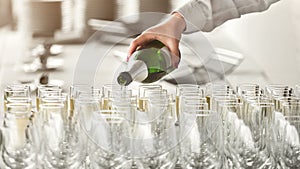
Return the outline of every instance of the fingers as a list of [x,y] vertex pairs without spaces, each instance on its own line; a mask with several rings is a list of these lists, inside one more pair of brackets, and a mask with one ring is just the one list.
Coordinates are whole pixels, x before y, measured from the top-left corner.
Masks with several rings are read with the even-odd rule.
[[143,34],[142,34],[133,40],[130,45],[128,50],[127,61],[130,57],[138,47],[142,46],[147,43],[155,39],[153,35],[149,34],[145,34],[147,33]]
[[172,61],[172,65],[177,68],[180,61],[180,57],[181,57],[179,49],[179,40],[175,39],[171,39],[173,40],[168,41],[166,45],[169,49],[171,53],[172,57],[171,55],[172,59],[171,57]]
[[179,46],[179,41],[175,39],[171,39],[170,41],[166,42],[166,44],[165,44],[169,49],[172,54],[178,57],[180,57]]
[[179,41],[179,40],[174,37],[166,36],[165,34],[157,33],[153,30],[152,29],[148,29],[143,33],[132,41],[129,47],[128,52],[127,61],[128,61],[131,55],[138,49],[144,45],[150,42],[150,41],[157,40],[161,41],[166,47],[170,50],[171,54],[172,65],[177,68],[180,60]]
[[181,58],[179,56],[175,55],[172,53],[171,52],[172,57],[171,55],[171,59],[173,67],[178,68],[179,62],[180,64],[180,60]]

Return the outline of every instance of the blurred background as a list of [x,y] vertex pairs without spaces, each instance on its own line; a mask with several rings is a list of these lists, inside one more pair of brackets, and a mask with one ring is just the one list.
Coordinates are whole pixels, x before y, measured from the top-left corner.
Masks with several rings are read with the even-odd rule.
[[[105,21],[111,21],[124,16],[145,12],[158,12],[169,13],[190,0],[0,0],[0,77],[1,89],[11,83],[26,83],[30,84],[43,83],[52,83],[68,87],[72,82],[76,63],[86,40],[96,31],[95,27]],[[241,54],[244,58],[242,62],[232,67],[232,71],[226,75],[226,80],[234,86],[240,83],[257,83],[261,84],[280,83],[291,85],[300,84],[300,19],[299,0],[286,0],[275,4],[267,11],[260,13],[249,14],[227,22],[213,31],[205,34],[214,47]],[[109,57],[104,60],[111,65],[98,72],[96,83],[102,84],[110,83],[115,69],[120,63],[120,57],[125,55],[129,44],[117,47],[119,57]]]

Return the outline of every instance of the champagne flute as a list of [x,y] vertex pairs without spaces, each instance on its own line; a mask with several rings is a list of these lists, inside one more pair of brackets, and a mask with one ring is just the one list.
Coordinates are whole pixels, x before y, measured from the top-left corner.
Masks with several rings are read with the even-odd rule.
[[31,95],[30,91],[31,93],[29,86],[25,85],[11,85],[7,86],[4,90],[4,113],[6,110],[6,105],[8,101],[8,98],[26,98],[31,99],[31,97],[30,93]]
[[93,86],[86,84],[73,84],[70,86],[69,97],[69,104],[68,108],[71,113],[73,113],[74,109],[74,105],[76,97],[76,95],[78,90],[83,91],[89,91],[93,89]]
[[236,92],[239,97],[243,96],[244,95],[254,95],[263,94],[263,91],[258,84],[241,84],[237,86]]
[[147,107],[145,102],[147,99],[145,95],[145,90],[162,90],[162,86],[160,85],[140,85],[138,91],[138,109],[143,112],[147,111],[144,109]]
[[300,166],[299,154],[300,146],[299,140],[300,136],[300,102],[295,102],[297,103],[286,103],[283,105],[283,109],[285,116],[286,123],[283,124],[285,124],[284,129],[284,137],[282,149],[282,156],[286,167],[289,168],[299,168]]
[[129,127],[127,122],[122,115],[117,112],[113,110],[99,110],[93,112],[92,124],[92,128],[90,136],[91,144],[89,144],[90,148],[89,149],[89,153],[91,160],[91,167],[96,169],[97,168],[129,168],[128,164],[128,160],[126,159],[126,155],[129,148],[129,144],[128,137]]
[[62,92],[62,90],[60,86],[52,85],[39,85],[38,88],[36,95],[36,108],[38,113],[39,111],[41,98],[46,96],[49,95],[54,94],[58,94]]
[[184,126],[188,125],[192,128],[183,132],[187,133],[180,145],[182,154],[182,168],[211,168],[220,169],[222,168],[221,157],[221,152],[218,145],[220,141],[220,129],[221,123],[220,116],[216,112],[208,111],[206,102],[203,106],[201,103],[195,103],[188,101],[186,103],[186,109],[182,113],[183,118],[188,120],[181,121],[181,125]]
[[141,152],[140,152],[143,156],[141,162],[144,168],[171,168],[175,167],[175,164],[177,160],[176,153],[177,140],[176,137],[176,131],[174,127],[174,117],[170,116],[168,112],[166,112],[168,109],[168,94],[164,92],[153,94],[148,96],[148,106],[147,111],[148,122],[146,123],[138,124],[140,128],[144,128],[144,132],[143,141],[139,146],[141,146]]
[[70,119],[64,120],[65,116],[66,104],[57,102],[43,102],[40,106],[40,110],[42,114],[43,118],[43,132],[42,136],[44,139],[42,144],[43,146],[42,152],[43,156],[43,167],[47,169],[53,168],[62,169],[67,168],[72,169],[76,169],[82,166],[83,162],[84,162],[86,153],[85,152],[85,136],[80,125],[77,120]]
[[28,103],[22,103],[9,103],[5,106],[7,106],[7,110],[5,113],[5,117],[2,129],[2,133],[1,156],[1,168],[8,169],[14,168],[15,169],[20,168],[24,168],[33,169],[38,168],[38,158],[37,160],[39,149],[39,144],[36,131],[36,127],[34,125],[31,120],[31,105]]
[[274,158],[274,154],[272,154],[272,147],[274,143],[274,141],[276,141],[274,136],[272,136],[273,133],[271,129],[274,127],[274,103],[266,102],[262,102],[258,103],[253,103],[250,105],[249,112],[248,112],[250,117],[249,124],[249,128],[251,129],[252,137],[254,141],[254,145],[256,150],[256,155],[254,165],[254,167],[258,168],[261,167],[276,167],[276,163]]

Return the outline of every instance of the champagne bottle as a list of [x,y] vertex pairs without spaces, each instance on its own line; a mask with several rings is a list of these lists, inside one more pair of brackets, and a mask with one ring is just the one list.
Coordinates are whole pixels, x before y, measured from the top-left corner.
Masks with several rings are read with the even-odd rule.
[[151,83],[160,80],[164,76],[174,70],[176,68],[172,64],[171,58],[171,54],[167,47],[162,43],[160,41],[154,40],[136,51],[132,55],[129,60],[127,66],[126,71],[120,73],[117,79],[118,83],[123,86],[129,85],[132,81],[136,81],[144,83]]

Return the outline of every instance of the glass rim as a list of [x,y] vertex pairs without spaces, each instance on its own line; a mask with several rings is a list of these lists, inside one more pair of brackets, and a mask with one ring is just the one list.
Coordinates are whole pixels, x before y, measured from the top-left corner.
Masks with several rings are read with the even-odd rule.
[[151,90],[162,90],[162,86],[160,85],[141,85],[138,87],[138,91],[137,93],[138,97],[145,97],[145,90],[148,90],[146,89]]
[[282,88],[287,88],[285,87],[289,88],[289,85],[281,84],[269,84],[265,86],[267,87],[265,88],[271,88],[269,87],[273,88],[277,87]]
[[6,106],[7,108],[12,106],[19,107],[26,107],[24,106],[28,107],[31,107],[31,103],[27,103],[23,102],[25,103],[21,102],[23,103],[7,103]]
[[83,83],[81,84],[71,84],[70,86],[71,88],[78,87],[91,87],[93,86],[89,84],[85,84]]
[[76,92],[76,93],[77,94],[73,95],[73,98],[88,97],[102,97],[102,96],[101,92],[97,93],[89,92],[85,93],[87,92],[81,93]]
[[222,102],[218,104],[218,106],[225,107],[239,107],[243,106],[243,103],[235,102]]
[[60,88],[62,87],[58,85],[48,84],[40,84],[39,83],[38,88],[40,87],[44,88],[43,87],[49,88],[56,87]]
[[74,92],[82,92],[84,93],[89,92],[87,93],[98,91],[96,92],[101,92],[101,89],[97,88],[91,88],[87,90],[85,90],[79,89]]
[[5,87],[4,92],[29,92],[30,90],[30,88],[26,88],[22,89],[23,88],[18,89],[20,88],[16,89],[10,88],[6,88]]
[[5,101],[12,102],[24,102],[25,103],[33,101],[32,100],[32,98],[24,96],[12,96],[5,98]]
[[54,92],[50,91],[52,92],[46,92],[45,95],[39,96],[43,98],[50,97],[66,97],[69,95],[67,93],[59,92]]
[[287,100],[296,101],[300,101],[300,97],[294,96],[286,96],[288,97],[281,96],[283,97],[274,98],[280,101],[282,100],[283,101]]
[[249,87],[256,86],[254,87],[258,86],[259,88],[259,84],[253,83],[241,83],[236,85],[238,86],[236,87],[241,87],[245,86],[246,87],[251,86]]
[[294,89],[292,88],[288,88],[286,89],[272,90],[269,94],[276,96],[280,95],[289,94],[293,94],[294,93]]
[[244,97],[251,96],[264,95],[264,90],[261,88],[257,88],[259,89],[247,90],[237,91],[237,95],[242,96],[246,96]]
[[204,97],[204,94],[201,92],[189,91],[191,92],[185,92],[181,93],[178,95],[176,95],[180,97],[181,96],[199,96]]
[[38,90],[37,91],[37,97],[41,97],[41,96],[49,94],[53,94],[62,93],[62,89],[60,88],[53,89],[45,88],[44,89]]
[[123,116],[126,111],[122,111],[113,109],[109,110],[97,110],[92,112],[92,116],[96,116],[96,118],[103,118],[101,119],[110,118],[117,118],[125,120],[126,118]]
[[206,86],[216,86],[225,87],[223,86],[227,87],[231,87],[227,84],[229,83],[223,82],[209,82],[211,83],[207,83]]
[[7,85],[5,89],[3,90],[5,91],[12,90],[16,90],[14,91],[22,90],[20,91],[26,90],[30,91],[30,86],[25,84],[10,84],[12,85]]
[[[32,111],[31,113],[31,103],[8,103],[7,105],[6,103],[6,108],[5,113],[7,114],[22,115],[26,115],[26,117],[31,115]],[[16,110],[12,112],[11,111],[12,109],[13,111],[15,107]]]
[[256,96],[250,97],[245,98],[246,103],[247,102],[258,101],[265,101],[272,102],[272,99],[271,98],[264,95],[260,96]]
[[185,104],[182,108],[184,109],[181,111],[185,112],[188,111],[203,110],[207,111],[209,110],[208,107],[208,103],[189,103]]
[[[76,98],[75,97],[75,102],[80,103],[93,103],[97,102],[97,104],[100,100],[101,102],[101,97],[78,97],[80,98]],[[74,98],[70,98],[73,99],[74,99]],[[110,97],[109,99],[111,99]]]
[[243,94],[242,97],[249,98],[255,98],[260,97],[265,98],[269,98],[269,97],[262,93],[258,93],[258,95],[248,94],[250,93],[246,94]]
[[138,86],[139,88],[146,87],[163,87],[161,85],[157,84],[143,84]]
[[238,96],[236,94],[230,93],[223,93],[221,94],[212,94],[211,97],[214,98],[227,97],[231,97],[232,96],[237,98]]
[[87,84],[72,84],[69,89],[69,93],[70,97],[73,97],[76,93],[77,90],[80,89],[84,88],[89,90],[94,88],[92,87],[94,86]]
[[184,105],[191,105],[189,106],[196,105],[202,105],[207,104],[208,106],[208,103],[206,102],[201,102],[198,100],[185,100],[184,103],[185,101]]
[[65,107],[65,105],[61,103],[43,103],[39,105],[39,107],[41,110],[48,109],[61,109]]
[[176,85],[176,87],[200,87],[200,85],[196,84],[180,84]]
[[205,99],[207,98],[200,94],[191,94],[189,95],[182,95],[178,97],[181,98],[187,99],[192,98],[196,98],[201,99]]
[[229,87],[222,88],[218,88],[212,89],[213,94],[215,92],[221,92],[230,91],[234,91],[234,89],[233,89],[228,86]]
[[274,109],[275,105],[275,104],[271,102],[254,102],[249,104],[252,106],[255,106],[264,108],[265,107],[273,107]]
[[204,117],[202,116],[209,117],[217,117],[213,123],[218,122],[218,124],[221,120],[221,116],[218,112],[213,110],[209,110],[205,109],[206,110],[199,109],[197,109],[192,112],[194,113],[190,113],[185,111],[182,112],[183,115],[191,115],[195,117],[195,119],[198,117]]
[[184,90],[188,91],[195,90],[201,92],[199,91],[204,92],[204,89],[199,85],[193,84],[195,85],[191,84],[180,84],[176,86],[176,93],[179,94],[182,92],[186,91]]
[[238,96],[236,95],[227,95],[223,96],[216,96],[218,97],[212,96],[213,101],[214,100],[231,100],[229,99],[233,100],[238,99]]
[[53,103],[62,102],[66,102],[69,100],[67,98],[63,97],[52,97],[54,98],[48,97],[44,97],[46,98],[41,98],[41,103],[45,103],[43,102],[48,103]]
[[46,95],[39,98],[42,100],[47,99],[51,100],[51,99],[55,100],[54,99],[60,100],[65,99],[67,100],[68,98],[68,94],[66,93],[56,93],[59,95],[51,95],[51,93],[48,95]]
[[290,106],[299,106],[300,108],[300,100],[299,102],[297,101],[295,102],[283,102],[282,105],[283,107]]

